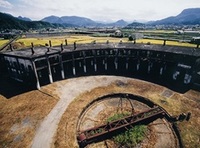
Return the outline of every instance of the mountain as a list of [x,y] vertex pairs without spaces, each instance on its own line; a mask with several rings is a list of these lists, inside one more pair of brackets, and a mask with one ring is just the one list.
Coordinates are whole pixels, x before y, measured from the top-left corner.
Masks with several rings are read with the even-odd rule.
[[60,17],[54,16],[49,16],[44,18],[40,21],[52,23],[64,24],[68,24],[76,26],[95,26],[99,24],[94,21],[88,18],[76,16],[64,16]]
[[28,21],[33,21],[31,19],[26,17],[18,16],[17,18],[21,20]]
[[55,26],[51,24],[46,22],[36,21],[27,21],[21,20],[9,14],[3,13],[0,12],[0,30],[11,29],[27,30],[31,28],[36,29],[51,27]]
[[133,22],[133,23],[127,25],[125,28],[141,28],[145,27],[145,24],[137,22]]
[[[49,16],[42,19],[41,21],[45,22],[54,23],[59,23],[59,19],[61,19],[59,17],[55,16],[51,15],[53,16]],[[63,22],[60,23],[61,25],[62,23]]]
[[128,23],[122,19],[120,20],[119,20],[114,23],[107,24],[107,26],[112,26],[119,27],[123,27],[128,25]]
[[191,9],[186,9],[182,11],[179,15],[175,16],[173,16],[160,20],[152,22],[150,23],[149,21],[149,24],[156,25],[193,25],[200,24],[200,8],[189,8]]

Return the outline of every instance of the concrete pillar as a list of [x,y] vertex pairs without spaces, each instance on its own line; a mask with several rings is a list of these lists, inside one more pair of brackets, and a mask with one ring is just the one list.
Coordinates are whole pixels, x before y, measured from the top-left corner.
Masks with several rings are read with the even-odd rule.
[[51,70],[51,66],[49,60],[48,54],[46,52],[46,58],[47,62],[48,70],[49,79],[50,83],[53,83],[52,73]]
[[65,39],[65,44],[67,47],[68,44],[67,39]]
[[73,71],[73,75],[76,75],[75,63],[74,54],[72,52],[72,59]]
[[137,72],[139,70],[140,66],[140,61],[138,59],[137,68]]
[[160,75],[164,74],[163,73],[163,67],[161,67],[160,70]]
[[37,72],[36,66],[34,61],[31,61],[34,73],[36,80],[36,86],[39,91],[41,87],[40,88],[40,84]]
[[136,44],[136,40],[135,38],[133,44]]
[[11,44],[9,44],[11,52],[12,50],[13,52],[13,48]]
[[104,60],[105,60],[105,70],[107,70],[107,54]]
[[76,50],[77,46],[76,47],[76,42],[74,42],[74,50]]
[[164,47],[166,44],[166,40],[164,40],[163,45]]
[[109,40],[107,40],[106,43],[109,44]]
[[32,56],[35,52],[34,51],[34,46],[32,42],[31,44],[31,48]]
[[126,58],[126,69],[127,71],[129,67],[128,60],[130,59]]
[[49,42],[49,47],[52,47],[52,44],[50,39]]
[[64,67],[63,66],[62,55],[60,53],[59,58],[59,59],[61,70],[61,75],[62,79],[65,79]]
[[84,73],[87,73],[86,62],[85,56],[85,52],[83,50],[83,55],[84,61],[83,59],[84,65]]
[[[15,57],[16,58],[17,67],[15,67],[16,70],[17,71],[18,77],[20,77],[21,75],[20,73],[21,73],[21,70],[20,69],[22,69],[20,67],[19,59],[17,57]],[[20,78],[22,80],[23,78]],[[19,79],[19,78],[18,79]]]
[[96,56],[96,51],[94,50],[92,50],[94,57],[94,67],[95,73],[97,71],[97,67]]
[[63,49],[63,44],[61,44],[61,52],[63,52],[64,48]]
[[150,73],[152,65],[152,63],[150,61],[148,64],[148,73]]
[[96,73],[97,69],[96,59],[95,62],[94,67]]
[[118,49],[116,49],[115,62],[114,61],[115,65],[115,69],[117,70],[118,68],[118,53],[119,53]]
[[115,64],[115,68],[117,71],[118,67],[118,57],[115,57],[115,62],[114,62]]

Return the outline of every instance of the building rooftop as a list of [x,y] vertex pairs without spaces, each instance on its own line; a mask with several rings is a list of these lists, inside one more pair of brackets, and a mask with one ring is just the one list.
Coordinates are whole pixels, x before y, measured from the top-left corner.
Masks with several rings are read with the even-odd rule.
[[[107,43],[99,44],[100,43],[96,44],[91,43],[89,44],[76,44],[76,51],[81,50],[100,49],[111,49],[115,48],[120,49],[126,49],[145,50],[160,51],[173,53],[178,54],[188,55],[195,56],[200,56],[200,49],[198,48],[187,47],[173,46],[166,45],[166,46],[161,45],[157,45],[151,44],[150,45],[144,44],[122,43],[111,43],[105,44]],[[61,46],[55,46],[53,47],[34,47],[33,50],[30,48],[23,49],[19,50],[2,52],[1,54],[5,55],[14,56],[30,59],[33,59],[44,56],[47,54],[50,55],[58,53],[62,52],[61,51]],[[66,46],[62,46],[63,48],[63,53],[68,52],[74,51],[74,45],[68,45]],[[34,50],[34,54],[33,52]]]

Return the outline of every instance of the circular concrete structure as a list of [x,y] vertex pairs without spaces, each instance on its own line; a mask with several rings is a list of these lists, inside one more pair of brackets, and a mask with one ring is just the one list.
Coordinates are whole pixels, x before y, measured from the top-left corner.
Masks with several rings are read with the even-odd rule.
[[[77,126],[77,136],[80,131],[83,131],[107,123],[107,119],[112,116],[116,114],[128,114],[126,113],[133,114],[139,113],[149,109],[157,105],[147,99],[130,94],[123,94],[119,93],[121,94],[110,94],[99,98],[90,103],[82,112],[79,118],[79,120]],[[135,147],[150,147],[150,145],[156,148],[163,147],[179,148],[181,144],[173,128],[171,123],[165,118],[159,118],[147,124],[148,130],[148,132],[145,139]],[[109,147],[118,147],[118,145],[111,140],[106,140],[99,142],[90,144],[86,146],[87,148],[100,147],[105,147],[109,145]]]

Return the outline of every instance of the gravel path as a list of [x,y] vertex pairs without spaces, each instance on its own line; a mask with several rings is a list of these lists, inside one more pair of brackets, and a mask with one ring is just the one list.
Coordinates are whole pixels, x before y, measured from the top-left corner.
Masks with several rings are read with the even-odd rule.
[[85,91],[89,91],[97,87],[102,87],[107,86],[117,80],[123,81],[124,82],[129,80],[131,79],[123,77],[107,76],[92,76],[90,77],[86,77],[76,78],[65,80],[60,82],[56,82],[58,95],[60,96],[60,100],[58,102],[48,115],[45,118],[41,123],[32,142],[32,148],[50,148],[52,143],[54,142],[54,136],[57,130],[58,125],[61,118],[68,106],[73,100],[75,98]]

